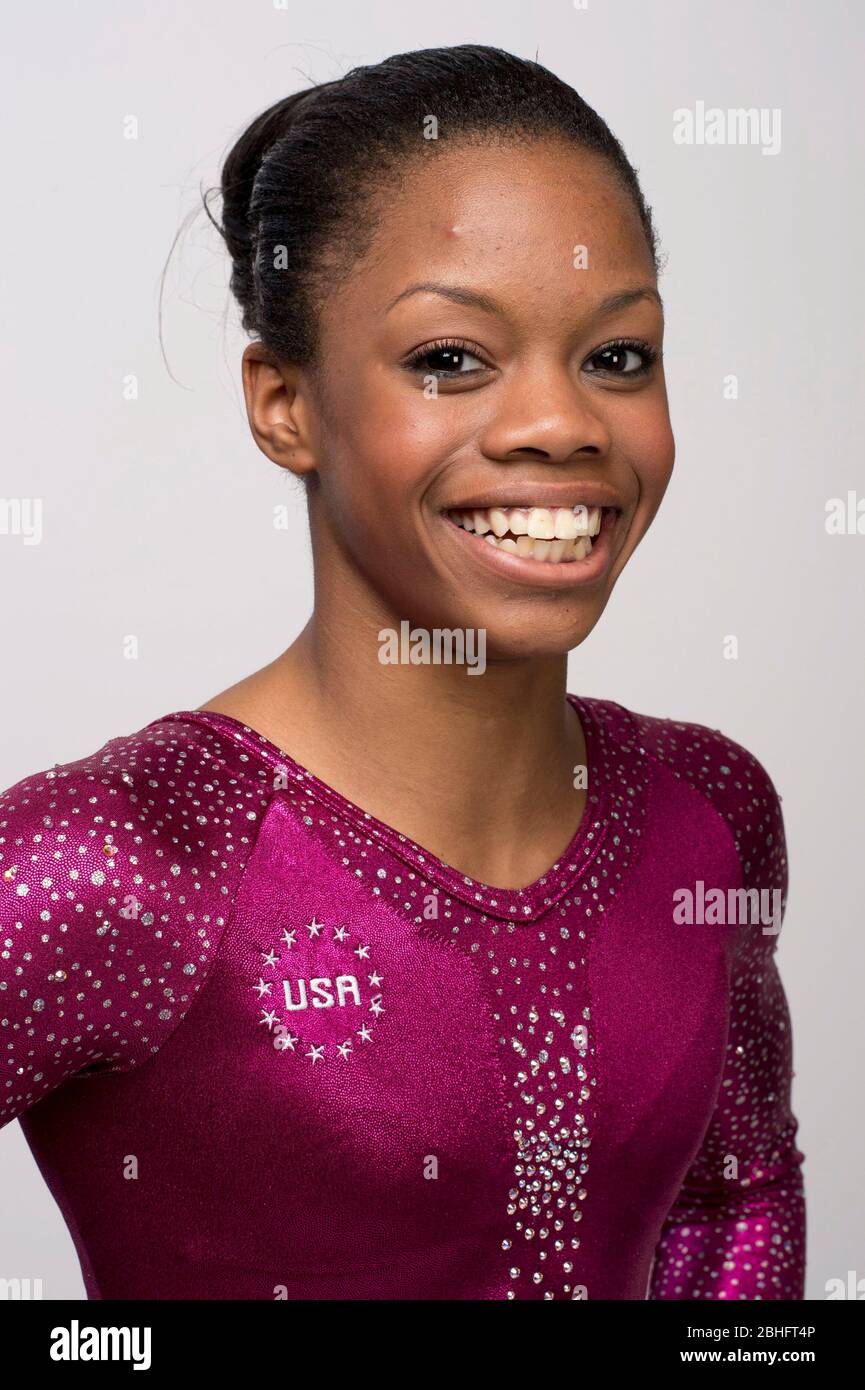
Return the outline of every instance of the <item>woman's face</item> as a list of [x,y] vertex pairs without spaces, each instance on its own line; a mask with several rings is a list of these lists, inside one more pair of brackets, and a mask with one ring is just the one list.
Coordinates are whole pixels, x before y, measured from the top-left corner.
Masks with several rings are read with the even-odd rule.
[[553,142],[437,151],[424,168],[409,171],[398,193],[388,200],[372,250],[330,294],[321,314],[319,367],[314,386],[298,377],[308,431],[308,465],[318,475],[309,497],[317,566],[367,587],[391,617],[427,628],[485,629],[488,660],[565,652],[581,642],[597,622],[615,583],[659,506],[671,474],[674,452],[661,358],[663,321],[652,258],[635,208],[609,166],[591,153]]

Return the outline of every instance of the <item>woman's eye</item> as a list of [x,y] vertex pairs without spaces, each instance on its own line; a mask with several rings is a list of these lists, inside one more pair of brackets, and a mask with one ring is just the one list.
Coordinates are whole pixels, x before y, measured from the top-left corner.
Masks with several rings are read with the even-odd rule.
[[654,359],[654,353],[645,345],[611,344],[595,353],[587,360],[585,370],[615,376],[625,376],[632,377],[647,372]]
[[467,375],[480,369],[484,369],[486,365],[466,347],[458,344],[445,344],[439,346],[428,348],[413,356],[407,364],[410,369],[429,375],[440,377]]

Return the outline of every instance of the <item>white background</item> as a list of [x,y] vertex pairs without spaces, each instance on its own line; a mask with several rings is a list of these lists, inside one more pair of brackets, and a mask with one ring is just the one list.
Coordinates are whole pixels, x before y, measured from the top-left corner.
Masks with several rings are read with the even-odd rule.
[[[657,522],[626,571],[599,628],[571,659],[571,690],[616,700],[637,711],[702,722],[741,741],[763,761],[783,798],[792,876],[779,962],[793,1017],[799,1144],[806,1155],[810,1298],[824,1298],[827,1278],[865,1275],[863,1226],[861,803],[865,537],[826,535],[825,502],[852,489],[865,498],[862,311],[863,8],[836,0],[589,0],[584,10],[569,3],[441,0],[430,6],[325,0],[276,8],[266,0],[74,5],[47,0],[6,14],[3,67],[3,452],[0,496],[43,498],[42,544],[0,534],[2,649],[0,785],[81,756],[171,710],[194,707],[284,650],[308,616],[312,580],[301,493],[252,444],[239,387],[240,334],[227,295],[228,260],[202,212],[183,235],[164,285],[164,339],[173,378],[160,355],[157,315],[160,273],[176,232],[242,127],[281,95],[403,50],[468,42],[490,43],[551,66],[607,118],[640,172],[666,251],[667,371],[679,460]],[[42,1277],[46,1298],[84,1296],[73,1245],[16,1124],[0,1133],[0,1276]],[[675,146],[672,111],[696,105],[781,108],[781,151],[773,158],[750,146]],[[290,502],[291,529],[273,529],[273,506]],[[724,660],[723,639],[738,637],[739,660]],[[124,659],[123,639],[138,637],[139,659]],[[123,399],[126,376],[138,378],[138,400]],[[738,400],[722,396],[727,375],[738,377]],[[122,138],[128,115],[138,119],[139,139]]]

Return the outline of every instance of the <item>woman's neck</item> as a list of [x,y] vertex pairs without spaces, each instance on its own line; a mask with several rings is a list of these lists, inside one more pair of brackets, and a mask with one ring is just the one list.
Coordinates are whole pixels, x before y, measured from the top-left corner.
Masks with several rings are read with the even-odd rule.
[[[574,767],[586,762],[584,738],[576,713],[566,699],[566,659],[561,656],[499,662],[488,658],[483,674],[470,674],[468,665],[381,663],[379,629],[347,613],[331,623],[314,617],[293,644],[273,662],[202,706],[240,718],[341,794],[467,875],[497,887],[522,887],[540,877],[566,848],[582,817],[587,792],[575,786]],[[408,636],[395,624],[398,645],[391,654],[406,656]]]

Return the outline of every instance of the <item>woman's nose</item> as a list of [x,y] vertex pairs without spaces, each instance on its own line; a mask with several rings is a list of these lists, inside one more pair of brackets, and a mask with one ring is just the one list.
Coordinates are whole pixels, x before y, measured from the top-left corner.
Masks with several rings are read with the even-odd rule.
[[610,431],[587,387],[562,368],[554,369],[546,367],[520,373],[502,386],[496,413],[483,432],[481,443],[486,456],[506,461],[518,457],[546,459],[550,462],[565,462],[576,456],[604,457],[611,445]]

